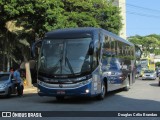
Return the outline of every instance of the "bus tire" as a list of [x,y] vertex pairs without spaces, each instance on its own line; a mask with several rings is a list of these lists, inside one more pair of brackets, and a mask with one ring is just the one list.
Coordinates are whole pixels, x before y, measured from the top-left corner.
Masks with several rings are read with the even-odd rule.
[[101,88],[101,92],[97,97],[98,100],[103,100],[105,98],[106,92],[106,87],[104,83],[102,83]]
[[124,88],[124,91],[129,91],[130,87],[130,85],[129,78],[127,76],[126,83],[126,84]]
[[158,85],[160,86],[160,80]]
[[56,99],[59,101],[63,101],[64,100],[64,96],[56,96]]

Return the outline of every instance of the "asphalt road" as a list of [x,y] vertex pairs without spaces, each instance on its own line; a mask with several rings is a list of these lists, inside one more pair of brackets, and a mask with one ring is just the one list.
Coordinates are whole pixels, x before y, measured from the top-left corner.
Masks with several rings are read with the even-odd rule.
[[[156,80],[143,80],[143,81],[139,79],[140,80],[136,80],[136,82],[131,88],[129,91],[118,90],[113,92],[108,93],[105,99],[101,101],[96,100],[98,99],[92,98],[67,98],[63,101],[58,101],[53,97],[42,97],[38,96],[34,91],[34,93],[30,92],[26,92],[23,97],[11,96],[13,97],[9,98],[0,97],[0,111],[52,111],[95,111],[95,115],[97,110],[98,111],[148,111],[160,111],[160,88],[158,85],[158,79]],[[118,118],[114,118],[114,120],[121,120],[126,119],[128,118],[119,117],[121,118],[116,117]],[[103,119],[107,119],[102,117],[98,118],[99,117],[95,117],[93,118],[98,120]],[[152,117],[149,118],[149,120],[158,120],[158,118]],[[61,119],[60,116],[59,117],[55,117],[53,118],[57,120]],[[139,118],[139,117],[135,119],[142,119],[146,120],[146,118]],[[94,119],[90,117],[89,117],[85,118],[86,119]],[[71,118],[65,118],[65,119],[69,120]],[[62,113],[62,117],[63,115],[65,113]],[[81,118],[76,118],[79,119],[83,119]]]

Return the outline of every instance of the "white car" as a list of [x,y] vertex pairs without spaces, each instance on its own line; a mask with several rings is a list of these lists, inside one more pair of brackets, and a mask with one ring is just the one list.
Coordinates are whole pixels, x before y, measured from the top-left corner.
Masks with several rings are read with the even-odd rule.
[[142,80],[148,79],[146,80],[150,79],[155,80],[157,76],[155,71],[153,70],[145,70],[142,76]]

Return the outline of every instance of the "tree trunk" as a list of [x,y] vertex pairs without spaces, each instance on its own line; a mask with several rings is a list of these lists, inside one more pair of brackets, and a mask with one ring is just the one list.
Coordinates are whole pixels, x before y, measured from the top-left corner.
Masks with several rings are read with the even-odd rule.
[[10,57],[8,53],[7,55],[7,72],[11,71],[10,70]]
[[32,82],[30,70],[30,66],[29,62],[26,62],[25,64],[26,74],[26,78],[27,84],[28,86],[32,86]]
[[6,44],[6,39],[4,39],[3,52],[3,71],[7,70],[6,69],[6,46],[7,42]]
[[5,63],[6,65],[5,59],[6,61],[5,56],[5,52],[3,50],[3,71],[5,71]]

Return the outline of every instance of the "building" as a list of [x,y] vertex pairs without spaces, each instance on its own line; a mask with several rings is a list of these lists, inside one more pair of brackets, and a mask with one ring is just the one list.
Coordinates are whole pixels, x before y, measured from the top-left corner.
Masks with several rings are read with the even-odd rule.
[[156,55],[154,58],[154,61],[155,63],[160,62],[160,55]]
[[121,10],[122,22],[123,26],[121,30],[119,35],[121,35],[119,36],[125,39],[127,38],[126,33],[126,0],[114,0],[114,5],[115,5],[121,8]]

